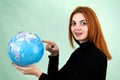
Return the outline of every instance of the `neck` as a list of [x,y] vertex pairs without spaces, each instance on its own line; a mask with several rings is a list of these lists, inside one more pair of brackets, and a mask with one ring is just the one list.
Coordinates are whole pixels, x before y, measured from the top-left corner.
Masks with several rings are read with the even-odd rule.
[[80,45],[81,44],[88,41],[89,40],[82,40],[84,41],[79,41]]

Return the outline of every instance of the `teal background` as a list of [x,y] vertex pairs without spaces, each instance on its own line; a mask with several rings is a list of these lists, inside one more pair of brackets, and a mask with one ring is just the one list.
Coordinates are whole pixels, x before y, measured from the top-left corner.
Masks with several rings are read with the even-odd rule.
[[[78,6],[88,6],[92,8],[96,13],[98,17],[101,24],[102,28],[109,50],[113,57],[113,59],[108,62],[107,76],[107,80],[120,80],[120,50],[119,52],[120,44],[120,36],[119,38],[120,32],[119,28],[120,26],[120,1],[118,0],[0,0],[0,80],[16,80],[14,79],[21,80],[38,80],[35,76],[25,75],[24,75],[13,67],[11,61],[8,56],[7,49],[8,43],[11,37],[15,34],[20,31],[27,31],[35,33],[39,35],[42,39],[55,41],[58,45],[60,49],[60,55],[59,68],[61,68],[69,57],[73,50],[70,46],[69,44],[68,37],[68,27],[69,17],[73,9]],[[47,73],[48,57],[47,57],[49,54],[46,50],[43,57],[41,61],[36,64],[36,65],[41,71]]]

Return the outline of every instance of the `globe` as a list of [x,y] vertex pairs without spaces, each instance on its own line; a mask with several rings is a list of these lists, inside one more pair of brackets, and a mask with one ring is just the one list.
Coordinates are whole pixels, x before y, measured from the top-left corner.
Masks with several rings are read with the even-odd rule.
[[43,55],[44,51],[44,46],[42,42],[42,41],[38,35],[30,32],[19,32],[13,36],[10,40],[8,46],[8,54],[13,63],[14,63],[19,66],[28,66],[32,64],[36,63],[40,61]]

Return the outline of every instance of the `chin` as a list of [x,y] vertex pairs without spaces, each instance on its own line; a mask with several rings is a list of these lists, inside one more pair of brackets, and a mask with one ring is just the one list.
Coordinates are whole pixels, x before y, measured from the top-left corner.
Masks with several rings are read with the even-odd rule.
[[79,37],[75,38],[77,41],[80,41],[85,39],[77,38]]

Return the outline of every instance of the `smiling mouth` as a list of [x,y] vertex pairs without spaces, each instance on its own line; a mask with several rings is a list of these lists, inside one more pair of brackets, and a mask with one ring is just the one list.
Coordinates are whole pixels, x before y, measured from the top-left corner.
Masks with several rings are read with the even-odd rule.
[[76,32],[75,34],[77,37],[82,35],[82,33],[78,33]]

